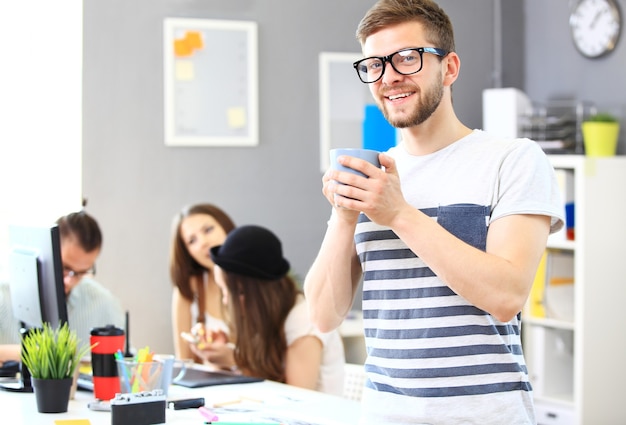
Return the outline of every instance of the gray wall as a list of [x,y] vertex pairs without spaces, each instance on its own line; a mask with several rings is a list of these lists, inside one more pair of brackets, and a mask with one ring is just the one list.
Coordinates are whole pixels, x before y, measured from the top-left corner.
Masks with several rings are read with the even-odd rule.
[[[578,53],[571,39],[569,27],[570,1],[566,0],[551,1],[539,0],[524,0],[525,5],[524,10],[528,24],[525,33],[527,47],[525,50],[526,66],[525,90],[532,100],[541,101],[553,99],[571,99],[591,101],[601,110],[611,112],[620,117],[621,127],[618,154],[626,154],[626,142],[624,136],[626,128],[626,79],[624,71],[626,67],[626,30],[622,30],[621,39],[613,52],[604,57],[596,59],[587,59]],[[626,20],[626,0],[618,0],[624,20]]]
[[[172,352],[170,295],[172,289],[167,270],[171,219],[184,204],[206,201],[221,205],[240,224],[255,223],[271,227],[281,238],[295,273],[303,277],[315,256],[324,233],[330,208],[321,194],[321,174],[319,170],[318,55],[321,51],[360,52],[353,33],[359,20],[375,0],[233,0],[218,2],[194,0],[91,0],[84,3],[84,58],[83,187],[89,211],[99,218],[105,237],[97,278],[119,296],[131,315],[131,342],[135,346],[149,345],[158,352]],[[211,148],[165,147],[163,139],[163,89],[162,22],[164,17],[184,17],[257,21],[258,25],[259,52],[260,144],[254,148]],[[459,117],[471,127],[482,127],[481,90],[494,85],[494,0],[441,0],[453,20],[463,69],[454,89],[454,101]],[[502,13],[505,24],[504,50],[513,55],[504,60],[503,85],[521,87],[524,79],[523,22],[522,3],[517,0],[503,0]]]

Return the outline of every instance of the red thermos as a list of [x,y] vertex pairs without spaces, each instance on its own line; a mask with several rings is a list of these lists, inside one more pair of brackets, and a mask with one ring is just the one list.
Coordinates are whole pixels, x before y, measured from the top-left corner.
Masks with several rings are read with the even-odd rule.
[[91,329],[90,343],[92,346],[96,344],[91,350],[91,358],[94,389],[94,397],[99,400],[108,401],[115,397],[116,393],[120,393],[120,382],[118,376],[115,354],[118,350],[123,352],[125,340],[125,336],[123,330],[112,325],[108,325],[104,327]]

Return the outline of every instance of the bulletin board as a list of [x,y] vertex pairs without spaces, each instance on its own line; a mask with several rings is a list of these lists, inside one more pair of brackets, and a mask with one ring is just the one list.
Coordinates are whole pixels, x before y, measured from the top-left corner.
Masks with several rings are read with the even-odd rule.
[[258,66],[257,23],[247,21],[233,21],[175,18],[165,18],[164,23],[164,122],[165,144],[170,146],[258,146]]

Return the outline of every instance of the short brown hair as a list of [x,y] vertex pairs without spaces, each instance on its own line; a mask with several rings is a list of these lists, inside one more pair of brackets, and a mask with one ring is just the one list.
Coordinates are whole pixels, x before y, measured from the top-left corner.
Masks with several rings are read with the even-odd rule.
[[58,219],[57,223],[61,240],[70,237],[74,237],[80,246],[85,252],[89,253],[100,249],[102,245],[102,234],[99,226],[96,220],[84,211],[71,213]]
[[357,40],[363,45],[368,37],[378,31],[389,26],[412,21],[416,21],[423,25],[428,42],[434,43],[432,47],[440,48],[448,52],[455,51],[453,27],[448,15],[433,0],[379,0],[365,15],[359,23],[356,33]]

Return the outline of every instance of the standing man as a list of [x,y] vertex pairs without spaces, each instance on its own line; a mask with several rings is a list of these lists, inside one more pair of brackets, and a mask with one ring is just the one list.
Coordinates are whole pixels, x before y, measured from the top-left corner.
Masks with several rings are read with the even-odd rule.
[[[57,221],[60,237],[61,256],[63,267],[63,278],[66,296],[69,327],[75,331],[82,344],[89,344],[91,329],[112,324],[123,329],[125,324],[125,314],[119,301],[110,291],[94,279],[95,271],[95,262],[100,253],[102,245],[102,233],[96,220],[83,210],[60,217]],[[9,344],[0,346],[0,361],[19,360],[20,346],[19,324],[12,314],[9,285],[3,283],[0,287],[0,319],[3,323],[0,327],[0,344]]]
[[365,58],[353,64],[360,79],[366,85],[389,123],[401,130],[402,142],[379,157],[383,170],[354,157],[340,157],[341,164],[364,173],[368,178],[330,169],[323,178],[323,192],[333,208],[321,249],[305,280],[305,292],[314,322],[325,332],[338,327],[350,309],[361,278],[363,282],[363,318],[368,357],[365,366],[368,378],[363,397],[362,424],[535,424],[532,391],[522,351],[520,335],[521,313],[549,234],[563,227],[562,206],[553,167],[536,143],[527,139],[506,140],[465,126],[454,114],[451,89],[459,74],[460,60],[455,50],[452,25],[446,13],[432,0],[380,0],[366,13],[356,32]]

